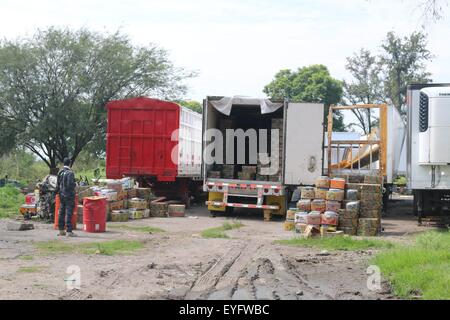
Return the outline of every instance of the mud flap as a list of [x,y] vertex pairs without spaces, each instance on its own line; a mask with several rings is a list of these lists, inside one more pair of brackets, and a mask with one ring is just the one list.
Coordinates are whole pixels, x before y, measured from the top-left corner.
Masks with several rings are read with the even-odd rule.
[[[223,198],[224,194],[219,192],[209,192],[208,195],[208,201],[221,202],[223,201]],[[211,211],[224,212],[226,211],[226,207],[210,205],[208,205],[208,210]]]
[[284,196],[266,196],[266,204],[269,205],[279,206],[279,210],[272,210],[272,214],[274,215],[283,216],[286,214],[286,197]]

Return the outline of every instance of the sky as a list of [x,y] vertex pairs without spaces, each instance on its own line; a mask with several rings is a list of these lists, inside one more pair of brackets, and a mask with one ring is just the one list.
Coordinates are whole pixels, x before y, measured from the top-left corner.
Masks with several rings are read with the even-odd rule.
[[27,1],[23,0],[0,0],[0,38],[13,38],[32,35],[36,29],[51,26],[78,28],[82,27],[112,33],[119,30],[129,35],[133,42],[139,45],[155,44],[168,50],[171,59],[176,66],[199,72],[197,77],[186,82],[189,88],[186,98],[200,101],[208,95],[228,96],[237,95],[264,97],[263,89],[280,69],[294,69],[312,64],[325,64],[329,69],[332,76],[338,79],[351,79],[345,68],[346,58],[364,47],[378,54],[381,42],[390,30],[402,36],[422,29],[425,23],[425,30],[429,35],[429,48],[436,57],[428,66],[434,82],[450,82],[450,46],[447,41],[450,34],[450,8],[446,10],[448,17],[435,23],[424,20],[417,0],[258,0],[167,0],[163,1],[143,0],[80,0],[76,1],[54,0]]

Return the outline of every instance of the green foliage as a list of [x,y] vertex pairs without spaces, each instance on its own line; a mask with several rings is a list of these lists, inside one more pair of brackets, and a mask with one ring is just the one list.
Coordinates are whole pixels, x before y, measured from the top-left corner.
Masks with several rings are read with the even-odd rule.
[[406,95],[407,85],[413,83],[427,83],[431,82],[430,73],[426,71],[426,62],[430,61],[433,57],[427,47],[427,36],[420,32],[414,32],[403,39],[397,36],[393,32],[389,32],[385,40],[382,45],[383,52],[380,59],[383,66],[384,76],[384,87],[387,100],[401,112],[406,103]]
[[393,183],[396,185],[403,185],[401,186],[407,185],[407,178],[404,176],[400,176],[396,178]]
[[[266,86],[263,91],[273,100],[282,100],[286,98],[293,101],[304,102],[323,103],[326,107],[324,117],[328,116],[328,107],[341,101],[343,90],[343,85],[341,81],[332,78],[326,66],[322,65],[311,65],[311,66],[300,68],[296,71],[288,69],[280,70],[275,76],[274,80]],[[338,112],[335,112],[334,130],[339,131],[345,131],[342,114]]]
[[289,240],[280,240],[275,242],[284,245],[306,247],[316,247],[322,249],[332,250],[353,251],[357,250],[372,249],[391,248],[395,245],[389,242],[375,239],[367,239],[357,240],[350,237],[344,236],[339,237],[319,238],[310,238],[306,239],[297,237]]
[[33,260],[33,256],[27,255],[22,255],[24,256],[20,256],[19,259],[26,261],[30,261]]
[[138,241],[116,240],[101,242],[77,243],[68,243],[63,241],[53,240],[55,241],[39,242],[36,243],[36,247],[39,249],[40,253],[45,255],[52,254],[85,254],[90,255],[94,254],[111,255],[121,254],[131,252],[140,249],[144,247],[143,243]]
[[[395,106],[401,113],[406,103],[406,92],[408,84],[417,83],[426,83],[431,82],[430,73],[426,72],[426,63],[433,58],[427,47],[427,36],[420,32],[415,32],[407,37],[399,38],[394,32],[389,32],[381,47],[382,51],[379,56],[372,55],[370,51],[363,49],[347,59],[346,69],[352,74],[353,82],[344,82],[344,103],[349,104],[373,104],[388,103]],[[372,128],[378,125],[378,117],[374,116],[372,109],[358,110],[351,110],[359,122],[349,125],[360,127],[366,134],[370,133]]]
[[9,186],[4,187],[0,188],[0,218],[8,218],[13,217],[19,214],[19,209],[21,205],[25,203],[25,197],[17,188]]
[[120,225],[116,225],[110,224],[109,223],[108,228],[119,229],[129,231],[141,232],[146,233],[160,233],[165,232],[164,230],[156,227],[146,226],[140,226]]
[[42,271],[43,267],[41,266],[33,266],[29,267],[21,267],[16,271],[19,273],[37,273]]
[[203,110],[203,107],[201,103],[197,101],[191,100],[181,100],[176,102],[182,106],[188,108],[198,113],[202,114]]
[[[73,31],[66,29],[49,28],[43,31],[37,31],[34,37],[0,42],[0,123],[5,134],[16,143],[26,147],[37,155],[51,168],[56,168],[58,162],[69,156],[74,161],[85,147],[92,145],[91,152],[104,152],[104,142],[106,122],[105,104],[111,100],[144,95],[148,95],[166,98],[175,98],[185,91],[182,80],[193,75],[174,67],[168,59],[167,52],[154,45],[143,47],[134,46],[126,35],[118,33],[104,35],[84,29]],[[9,150],[13,144],[1,144],[2,152]]]
[[212,228],[207,229],[201,232],[201,236],[205,238],[221,238],[225,239],[230,237],[224,232],[227,231],[235,229],[238,229],[244,226],[241,222],[237,221],[236,221],[232,223],[226,222],[220,227]]
[[428,232],[417,237],[414,245],[401,247],[394,250],[380,253],[373,259],[372,263],[380,267],[383,274],[391,281],[395,294],[403,298],[414,298],[447,300],[450,299],[450,232]]
[[93,179],[102,179],[106,178],[106,162],[104,158],[100,158],[86,150],[85,150],[80,153],[80,155],[72,168],[78,181],[83,181],[87,180],[91,184]]
[[30,183],[34,183],[39,180],[40,180],[48,174],[48,167],[43,161],[37,160],[35,156],[29,152],[21,149],[15,149],[10,153],[0,157],[0,177],[8,176],[9,179],[17,180],[26,185]]
[[[353,105],[360,104],[376,104],[386,102],[383,89],[383,81],[381,77],[382,66],[378,57],[374,56],[367,50],[361,49],[361,51],[352,57],[347,58],[346,68],[351,74],[355,81],[349,83],[344,81],[344,98],[345,104]],[[356,126],[361,128],[365,134],[369,134],[373,127],[377,126],[378,118],[373,116],[373,109],[352,109],[351,111],[359,121],[348,126]]]

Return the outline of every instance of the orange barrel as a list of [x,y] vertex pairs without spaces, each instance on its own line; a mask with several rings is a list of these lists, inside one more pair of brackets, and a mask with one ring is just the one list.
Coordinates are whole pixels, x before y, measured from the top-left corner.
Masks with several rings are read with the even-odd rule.
[[107,202],[105,197],[93,196],[95,197],[85,197],[83,200],[83,217],[84,231],[86,232],[95,233],[106,232],[106,208]]
[[[59,195],[56,195],[55,204],[55,210],[54,217],[55,215],[54,224],[54,229],[57,230],[59,229],[58,222],[59,213],[60,203],[60,199]],[[76,194],[75,199],[75,201],[73,213],[72,218],[72,229],[75,230],[77,229],[77,223],[78,215],[77,211],[78,197]]]

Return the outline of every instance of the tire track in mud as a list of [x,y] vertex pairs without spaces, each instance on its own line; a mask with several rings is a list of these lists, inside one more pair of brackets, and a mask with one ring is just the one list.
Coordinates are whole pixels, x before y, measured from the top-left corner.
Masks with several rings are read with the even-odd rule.
[[310,285],[305,274],[298,270],[294,263],[286,258],[270,242],[256,241],[252,241],[245,243],[241,242],[235,245],[226,253],[216,261],[212,267],[208,269],[196,279],[184,299],[208,299],[227,300],[231,299],[246,300],[287,300],[310,299],[333,299],[333,297],[325,293],[319,288]]
[[282,259],[282,264],[286,267],[286,272],[296,278],[297,281],[300,286],[299,288],[302,292],[302,298],[305,299],[321,299],[321,300],[325,299],[334,300],[334,297],[322,291],[321,289],[311,285],[307,279],[307,275],[300,271],[289,258],[284,257],[286,256],[281,255]]
[[185,299],[205,299],[209,296],[221,279],[230,269],[241,255],[244,250],[248,245],[244,243],[239,243],[234,246],[227,252],[218,259],[211,268],[207,269],[204,273],[200,275],[194,283],[191,288],[186,294]]

